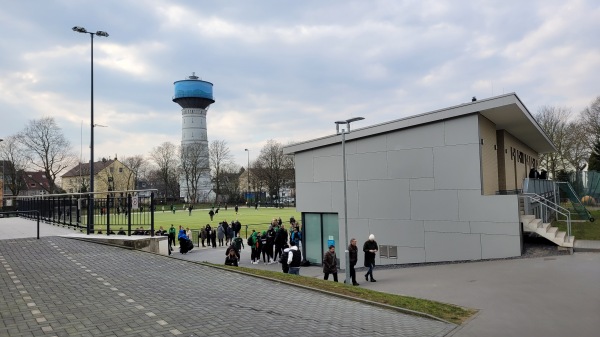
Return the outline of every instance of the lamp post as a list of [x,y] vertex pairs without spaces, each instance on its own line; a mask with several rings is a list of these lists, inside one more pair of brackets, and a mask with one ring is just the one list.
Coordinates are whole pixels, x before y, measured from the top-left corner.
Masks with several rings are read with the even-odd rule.
[[[342,134],[342,149],[343,171],[344,200],[344,220],[345,238],[348,243],[348,233],[348,223],[347,200],[347,175],[346,162],[345,139],[345,134],[350,132],[350,123],[357,121],[363,120],[363,117],[357,117],[349,119],[342,121],[336,121],[336,134]],[[347,246],[345,244],[345,283],[350,285],[351,281],[350,274],[350,270],[349,251]],[[342,129],[340,133],[340,125],[347,125],[347,130]]]
[[[250,195],[249,182],[250,177],[249,173],[249,153],[250,153],[249,149],[245,149],[245,150],[248,154],[248,159],[247,172],[248,170],[247,177],[247,190],[248,196]],[[247,200],[246,199],[247,203],[248,208],[250,205],[249,201]]]
[[94,228],[94,194],[93,196],[94,188],[94,126],[95,128],[94,119],[94,102],[93,57],[93,43],[94,35],[98,36],[107,37],[110,35],[104,31],[89,32],[84,27],[76,26],[71,29],[76,32],[89,34],[91,39],[91,120],[90,124],[91,128],[90,149],[90,186],[89,191],[90,195],[88,209],[88,221],[87,232],[88,234],[93,233]]

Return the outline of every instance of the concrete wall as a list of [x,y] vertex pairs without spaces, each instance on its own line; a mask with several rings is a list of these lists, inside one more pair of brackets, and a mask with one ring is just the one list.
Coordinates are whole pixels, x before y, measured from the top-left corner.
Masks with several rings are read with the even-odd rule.
[[497,145],[496,125],[485,117],[479,115],[479,129],[481,160],[482,190],[482,194],[487,195],[494,195],[499,189],[499,183]]
[[[520,238],[517,196],[482,195],[482,182],[480,148],[480,123],[478,114],[463,117],[415,127],[346,143],[348,180],[347,184],[349,236],[359,239],[359,266],[363,263],[362,245],[370,233],[374,233],[379,244],[398,246],[398,259],[377,259],[379,264],[411,263],[510,257],[520,255]],[[340,226],[340,243],[349,241],[344,236],[342,167],[341,144],[334,145],[295,154],[297,195],[297,209],[302,212],[338,213]]]

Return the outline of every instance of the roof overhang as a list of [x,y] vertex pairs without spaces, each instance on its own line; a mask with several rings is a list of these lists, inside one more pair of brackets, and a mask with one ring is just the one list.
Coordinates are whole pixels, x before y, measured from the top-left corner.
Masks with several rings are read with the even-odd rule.
[[[547,153],[557,151],[542,129],[515,93],[510,93],[503,95],[450,107],[375,125],[357,129],[346,135],[346,140],[348,141],[396,131],[417,126],[473,114],[480,114],[494,123],[497,130],[505,130],[538,153]],[[341,135],[333,135],[285,146],[283,150],[285,154],[292,154],[335,144],[341,142]]]

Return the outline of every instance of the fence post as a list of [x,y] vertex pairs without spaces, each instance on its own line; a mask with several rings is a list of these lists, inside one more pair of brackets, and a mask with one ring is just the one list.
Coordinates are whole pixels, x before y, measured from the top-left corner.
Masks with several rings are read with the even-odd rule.
[[88,208],[87,217],[87,222],[86,226],[87,230],[87,235],[91,234],[90,233],[90,231],[93,231],[93,228],[90,228],[94,214],[93,215],[94,211],[93,208],[91,206],[91,194],[88,193],[87,196],[87,210]]
[[40,237],[40,213],[39,211],[35,212],[37,213],[37,238],[39,241]]
[[109,235],[110,235],[110,205],[111,207],[110,199],[111,201],[110,193],[107,194],[106,205],[106,234]]
[[150,222],[151,220],[150,229],[151,237],[155,236],[154,235],[154,207],[155,209],[154,200],[154,192],[152,192],[150,198],[150,219],[151,217]]
[[128,236],[131,236],[131,218],[132,202],[132,198],[131,193],[128,193],[127,198],[127,208],[128,226]]

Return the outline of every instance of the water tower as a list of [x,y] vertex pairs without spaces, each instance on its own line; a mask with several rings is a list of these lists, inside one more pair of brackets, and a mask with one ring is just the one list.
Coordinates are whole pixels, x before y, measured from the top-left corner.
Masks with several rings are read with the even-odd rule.
[[[209,82],[203,81],[193,74],[184,80],[174,82],[174,94],[173,101],[182,106],[182,147],[192,144],[198,144],[203,148],[200,152],[198,163],[201,172],[200,177],[197,182],[197,196],[195,201],[204,202],[209,201],[209,197],[211,192],[211,183],[209,167],[207,131],[206,120],[207,111],[210,105],[216,101],[213,98],[213,84]],[[189,200],[190,192],[188,189],[185,176],[180,177],[180,196],[184,198],[189,202],[195,200]]]

